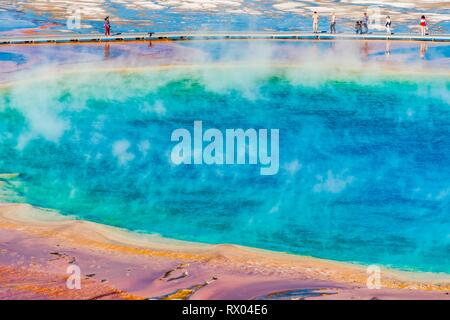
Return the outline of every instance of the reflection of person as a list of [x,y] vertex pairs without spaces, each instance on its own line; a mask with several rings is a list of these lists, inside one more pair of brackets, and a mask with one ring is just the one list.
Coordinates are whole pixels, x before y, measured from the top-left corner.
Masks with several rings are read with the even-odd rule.
[[317,12],[315,11],[314,10],[313,17],[313,31],[314,33],[318,33],[318,29],[319,17]]
[[368,41],[364,41],[364,45],[362,47],[362,52],[363,58],[367,59],[369,56],[369,45]]
[[363,19],[362,22],[362,27],[364,27],[364,33],[368,33],[369,29],[368,28],[369,17],[368,17],[367,13],[364,13]]
[[427,44],[423,42],[420,45],[420,51],[419,55],[421,59],[425,59],[425,57],[427,50]]
[[105,32],[105,36],[109,36],[111,35],[110,31],[111,29],[109,17],[108,15],[104,20],[104,26]]
[[385,25],[387,34],[390,35],[392,34],[391,29],[391,24],[392,24],[390,16],[387,16],[386,20],[386,24]]
[[386,45],[385,54],[386,56],[390,56],[391,52],[391,45],[390,41],[386,41]]
[[110,42],[105,42],[104,49],[104,58],[105,60],[110,58]]
[[333,12],[331,16],[330,23],[330,33],[335,34],[336,32],[336,14]]
[[424,36],[426,35],[426,31],[427,27],[426,17],[423,15],[422,15],[420,23],[420,27],[421,35]]

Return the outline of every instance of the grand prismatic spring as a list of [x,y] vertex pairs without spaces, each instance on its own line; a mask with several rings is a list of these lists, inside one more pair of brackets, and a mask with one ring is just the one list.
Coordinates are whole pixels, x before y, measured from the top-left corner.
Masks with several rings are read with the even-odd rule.
[[[299,289],[329,288],[336,297],[371,298],[374,294],[365,291],[353,294],[351,283],[366,284],[366,265],[377,265],[387,271],[385,290],[375,294],[388,297],[414,297],[421,290],[442,299],[449,286],[450,255],[450,45],[443,43],[372,41],[170,41],[14,46],[0,46],[0,201],[1,269],[0,283],[8,284],[0,297],[49,298],[62,297],[81,298],[100,293],[110,284],[121,298],[130,296],[168,298],[269,298],[268,293],[297,289],[281,297],[325,297],[329,294],[305,293]],[[279,157],[276,175],[260,175],[260,165],[175,165],[171,160],[171,133],[180,127],[192,131],[195,121],[202,121],[203,131],[213,128],[224,132],[229,128],[279,129]],[[96,284],[93,276],[87,296],[70,296],[58,284],[50,294],[46,289],[18,289],[12,269],[33,258],[39,261],[37,269],[17,271],[31,283],[65,274],[67,264],[79,260],[84,274],[103,274]],[[8,15],[0,30],[15,35],[34,28],[36,33],[60,33],[56,5],[45,18],[41,14],[46,8],[38,2],[22,3],[19,11],[1,10],[0,15]],[[233,6],[236,16],[234,28],[240,29],[251,9],[259,24],[264,20],[254,12],[268,10],[274,19],[304,13],[312,0],[254,6],[238,0]],[[148,9],[161,21],[154,24],[163,30],[162,19],[173,19],[175,26],[190,22],[200,27],[216,15],[212,7],[187,14],[181,6],[172,12],[156,1]],[[145,27],[131,1],[111,2],[109,8],[127,7],[120,28],[135,31]],[[448,26],[446,6],[435,10],[436,30],[445,31]],[[226,291],[219,281],[226,278],[235,290],[243,279],[250,279],[247,292]],[[187,269],[171,283],[149,282],[168,274]],[[186,296],[177,291],[207,281]],[[420,10],[398,6],[398,15]],[[346,12],[358,4],[339,4],[340,11]],[[128,282],[119,276],[122,269],[134,280]],[[86,24],[95,29],[97,21],[88,17]],[[283,24],[271,23],[275,31],[285,28]],[[257,285],[270,276],[272,285]],[[114,259],[102,250],[115,250]],[[409,29],[407,18],[401,28]],[[20,264],[12,253],[22,256]]]

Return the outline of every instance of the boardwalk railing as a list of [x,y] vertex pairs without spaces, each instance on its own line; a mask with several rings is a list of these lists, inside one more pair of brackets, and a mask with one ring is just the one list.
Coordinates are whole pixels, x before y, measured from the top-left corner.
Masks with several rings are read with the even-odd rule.
[[49,36],[42,36],[38,35],[28,36],[0,36],[0,44],[22,44],[45,43],[95,42],[106,41],[129,41],[160,40],[165,39],[174,41],[189,40],[228,39],[267,39],[290,40],[383,40],[414,41],[450,42],[450,35],[433,35],[423,36],[411,34],[399,34],[389,35],[380,33],[359,35],[355,34],[302,33],[296,32],[197,32],[161,32],[149,33],[120,33],[109,36],[105,36],[102,34],[69,34]]

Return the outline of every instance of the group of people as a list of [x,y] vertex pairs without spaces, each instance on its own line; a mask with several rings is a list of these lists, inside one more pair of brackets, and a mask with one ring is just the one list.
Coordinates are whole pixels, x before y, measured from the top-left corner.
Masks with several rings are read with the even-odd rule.
[[369,26],[369,18],[367,14],[365,12],[362,20],[358,20],[355,25],[355,30],[357,34],[359,34],[368,33],[369,31],[368,24]]
[[[367,13],[364,13],[362,20],[356,21],[355,26],[355,32],[358,34],[367,34],[369,31],[369,17]],[[426,16],[422,15],[419,26],[420,28],[421,35],[424,36],[427,34],[427,25]],[[335,35],[336,31],[336,15],[333,11],[330,18],[330,33]],[[104,24],[105,36],[111,36],[111,26],[109,16],[104,18]],[[318,34],[319,22],[319,16],[316,10],[313,14],[313,32]],[[387,16],[385,26],[387,34],[391,35],[392,33],[391,27],[392,23],[390,16]]]
[[[367,13],[364,13],[362,20],[356,21],[355,26],[355,30],[356,34],[365,34],[369,33],[369,17]],[[423,36],[427,35],[427,30],[428,26],[427,24],[426,17],[423,15],[421,18],[419,25],[421,34]],[[314,11],[312,18],[313,20],[313,33],[319,33],[319,15],[317,11]],[[330,17],[330,33],[335,35],[336,31],[336,14],[333,12]],[[393,34],[391,29],[392,25],[392,21],[390,16],[387,15],[385,25],[386,33],[390,35]]]

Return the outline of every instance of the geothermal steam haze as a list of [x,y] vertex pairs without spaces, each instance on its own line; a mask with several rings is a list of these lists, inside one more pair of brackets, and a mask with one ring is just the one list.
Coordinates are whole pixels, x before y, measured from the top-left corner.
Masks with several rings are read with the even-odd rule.
[[[344,42],[204,41],[205,42],[68,45],[60,46],[14,46],[4,50],[12,57],[23,57],[14,61],[10,72],[2,72],[2,87],[0,91],[1,167],[4,172],[21,173],[15,182],[2,185],[0,201],[25,202],[89,220],[179,239],[217,243],[234,243],[340,260],[387,264],[405,268],[449,272],[450,266],[447,256],[441,254],[448,246],[448,221],[450,168],[448,126],[449,94],[447,46],[410,43],[392,44],[388,55],[385,43]],[[170,160],[172,130],[179,128],[192,128],[194,120],[202,120],[205,128],[280,128],[280,171],[276,176],[262,177],[254,166],[217,167],[174,166]],[[425,59],[419,58],[425,50]]]
[[[227,42],[213,41],[180,45],[174,44],[156,44],[151,50],[162,55],[169,54],[169,59],[157,55],[145,54],[146,49],[140,45],[132,44],[137,50],[126,53],[120,51],[114,58],[98,60],[92,51],[66,48],[60,48],[70,58],[61,62],[54,62],[53,54],[60,55],[57,51],[49,55],[45,50],[33,55],[33,60],[25,70],[5,74],[5,81],[9,92],[10,106],[23,114],[27,123],[27,129],[18,137],[17,148],[22,149],[36,135],[56,143],[65,131],[71,128],[70,118],[62,116],[68,110],[80,110],[86,107],[89,99],[115,102],[127,101],[128,97],[141,96],[149,92],[156,92],[160,88],[177,79],[188,77],[194,79],[206,89],[212,92],[223,94],[238,92],[252,101],[261,98],[261,85],[270,77],[281,76],[292,85],[318,87],[332,80],[342,79],[362,83],[368,83],[394,70],[400,74],[420,72],[426,67],[432,68],[417,57],[417,47],[411,50],[415,59],[403,53],[399,58],[391,57],[392,61],[376,54],[370,58],[362,52],[367,44],[348,41],[316,44],[312,43],[288,43],[257,41],[246,42],[236,41]],[[430,94],[429,89],[434,97],[448,101],[448,90],[444,85],[425,90],[419,88],[421,94]],[[169,107],[160,102],[155,106],[142,105],[143,110],[150,109],[162,116]],[[138,72],[140,81],[127,82],[126,79],[134,72]],[[438,52],[432,57],[436,60],[445,59],[445,55]],[[66,94],[70,95],[70,99],[62,103],[60,98]],[[114,51],[116,45],[112,44],[109,50]],[[70,77],[70,81],[64,81],[65,77]]]

